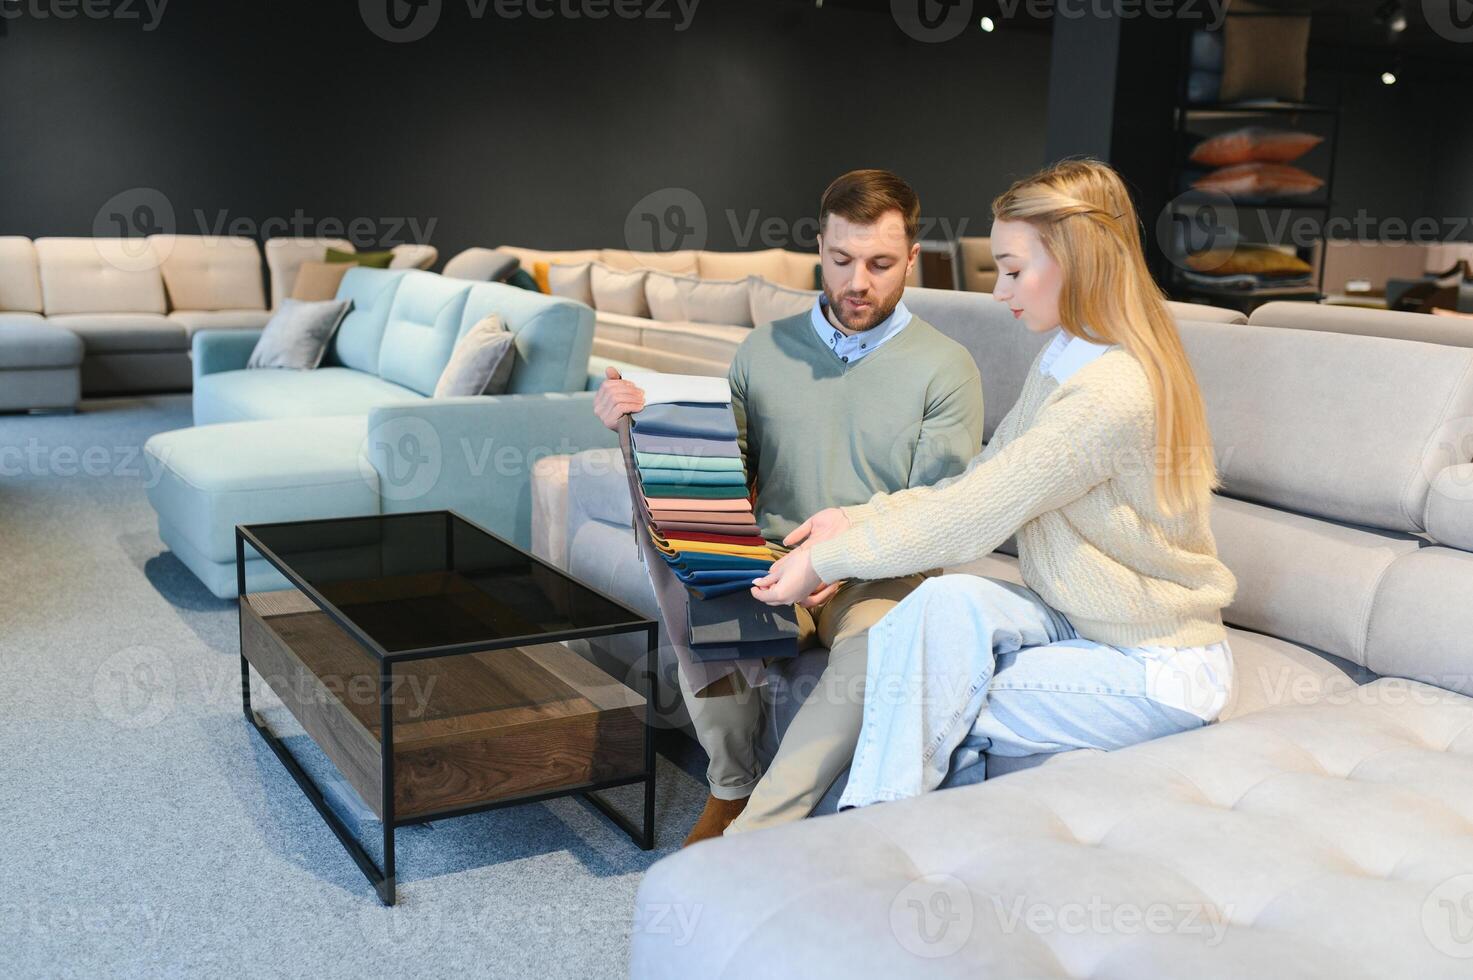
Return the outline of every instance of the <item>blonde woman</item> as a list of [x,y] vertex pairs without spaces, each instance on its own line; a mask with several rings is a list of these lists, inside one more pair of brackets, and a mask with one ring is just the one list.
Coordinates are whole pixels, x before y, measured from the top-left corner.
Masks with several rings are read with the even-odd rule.
[[768,603],[793,603],[828,581],[889,578],[962,563],[988,554],[1016,533],[1023,586],[960,573],[930,578],[870,629],[863,705],[854,721],[855,753],[841,808],[913,796],[941,786],[948,773],[971,767],[967,782],[982,776],[982,755],[1021,756],[1083,748],[1112,749],[1207,724],[1227,702],[1233,667],[1220,612],[1236,591],[1234,577],[1218,559],[1208,519],[1216,475],[1202,398],[1172,318],[1145,266],[1136,212],[1117,173],[1098,161],[1073,159],[1017,183],[993,203],[992,245],[1000,274],[994,293],[1030,331],[1056,334],[1031,367],[1020,396],[986,447],[960,475],[927,487],[877,494],[863,505],[822,510],[794,531],[787,542],[799,546],[754,584],[753,594]]

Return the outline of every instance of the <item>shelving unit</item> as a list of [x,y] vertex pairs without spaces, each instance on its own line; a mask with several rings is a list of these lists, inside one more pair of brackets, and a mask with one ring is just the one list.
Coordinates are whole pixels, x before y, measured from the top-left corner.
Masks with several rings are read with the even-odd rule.
[[[1269,300],[1318,301],[1323,298],[1325,227],[1335,202],[1333,194],[1341,110],[1337,104],[1264,100],[1249,100],[1232,103],[1188,103],[1187,96],[1188,35],[1183,45],[1178,97],[1174,117],[1174,158],[1167,195],[1174,222],[1183,213],[1188,224],[1221,228],[1220,216],[1212,211],[1225,195],[1189,196],[1186,175],[1198,168],[1190,164],[1189,153],[1201,137],[1259,121],[1268,126],[1303,128],[1323,136],[1325,141],[1309,153],[1319,156],[1324,168],[1322,190],[1303,197],[1261,198],[1230,198],[1236,230],[1242,233],[1242,244],[1278,244],[1259,234],[1265,228],[1276,228],[1307,214],[1313,216],[1316,230],[1312,240],[1295,242],[1295,252],[1315,270],[1312,282],[1306,285],[1241,288],[1209,285],[1189,280],[1172,257],[1174,249],[1167,247],[1168,259],[1161,278],[1166,290],[1175,299],[1233,306],[1247,312]],[[1208,122],[1206,133],[1190,128]],[[1251,228],[1244,219],[1252,215],[1255,219]]]

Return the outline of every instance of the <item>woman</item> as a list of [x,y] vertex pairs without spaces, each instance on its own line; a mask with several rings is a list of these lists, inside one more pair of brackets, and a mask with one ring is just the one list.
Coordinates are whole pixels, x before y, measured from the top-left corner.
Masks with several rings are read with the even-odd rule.
[[967,781],[982,776],[982,755],[1023,756],[1082,748],[1112,749],[1207,724],[1226,703],[1233,670],[1220,610],[1232,600],[1236,581],[1218,559],[1208,517],[1216,474],[1203,402],[1173,320],[1145,266],[1135,210],[1117,173],[1098,161],[1075,159],[1020,181],[994,202],[991,241],[1000,274],[994,293],[1031,332],[1058,332],[1029,370],[1021,395],[980,455],[958,476],[927,487],[876,495],[864,505],[823,510],[793,532],[791,543],[803,542],[754,584],[753,595],[771,604],[793,604],[826,582],[850,578],[880,579],[949,566],[986,556],[1015,533],[1024,587],[971,575],[931,577],[870,629],[863,720],[842,807],[912,796],[936,788],[951,773],[973,766]]

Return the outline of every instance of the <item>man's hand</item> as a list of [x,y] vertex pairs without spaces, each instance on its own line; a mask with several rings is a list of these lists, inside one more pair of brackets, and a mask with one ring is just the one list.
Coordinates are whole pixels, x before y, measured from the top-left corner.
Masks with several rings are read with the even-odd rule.
[[814,545],[835,538],[849,529],[851,525],[849,520],[840,508],[833,507],[817,512],[787,535],[783,541],[784,545],[791,548],[801,545]]
[[809,550],[804,547],[787,554],[771,566],[769,573],[753,582],[752,595],[760,601],[772,605],[792,605],[810,597],[822,583],[816,572],[812,569]]
[[644,391],[632,382],[623,379],[616,368],[609,366],[606,370],[606,379],[596,393],[594,404],[595,413],[603,424],[611,430],[617,430],[619,421],[622,416],[640,411],[644,406]]

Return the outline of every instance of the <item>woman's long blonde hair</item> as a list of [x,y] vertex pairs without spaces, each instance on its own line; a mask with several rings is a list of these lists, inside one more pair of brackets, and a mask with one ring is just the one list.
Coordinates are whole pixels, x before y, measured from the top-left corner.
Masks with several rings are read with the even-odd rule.
[[1027,222],[1038,231],[1047,250],[1064,271],[1059,301],[1060,325],[1067,334],[1095,343],[1118,344],[1137,358],[1149,380],[1156,405],[1156,493],[1158,502],[1168,514],[1189,511],[1206,503],[1218,480],[1203,400],[1164,296],[1153,280],[1145,262],[1136,210],[1119,175],[1105,163],[1089,159],[1066,160],[1015,183],[992,203],[994,219]]

